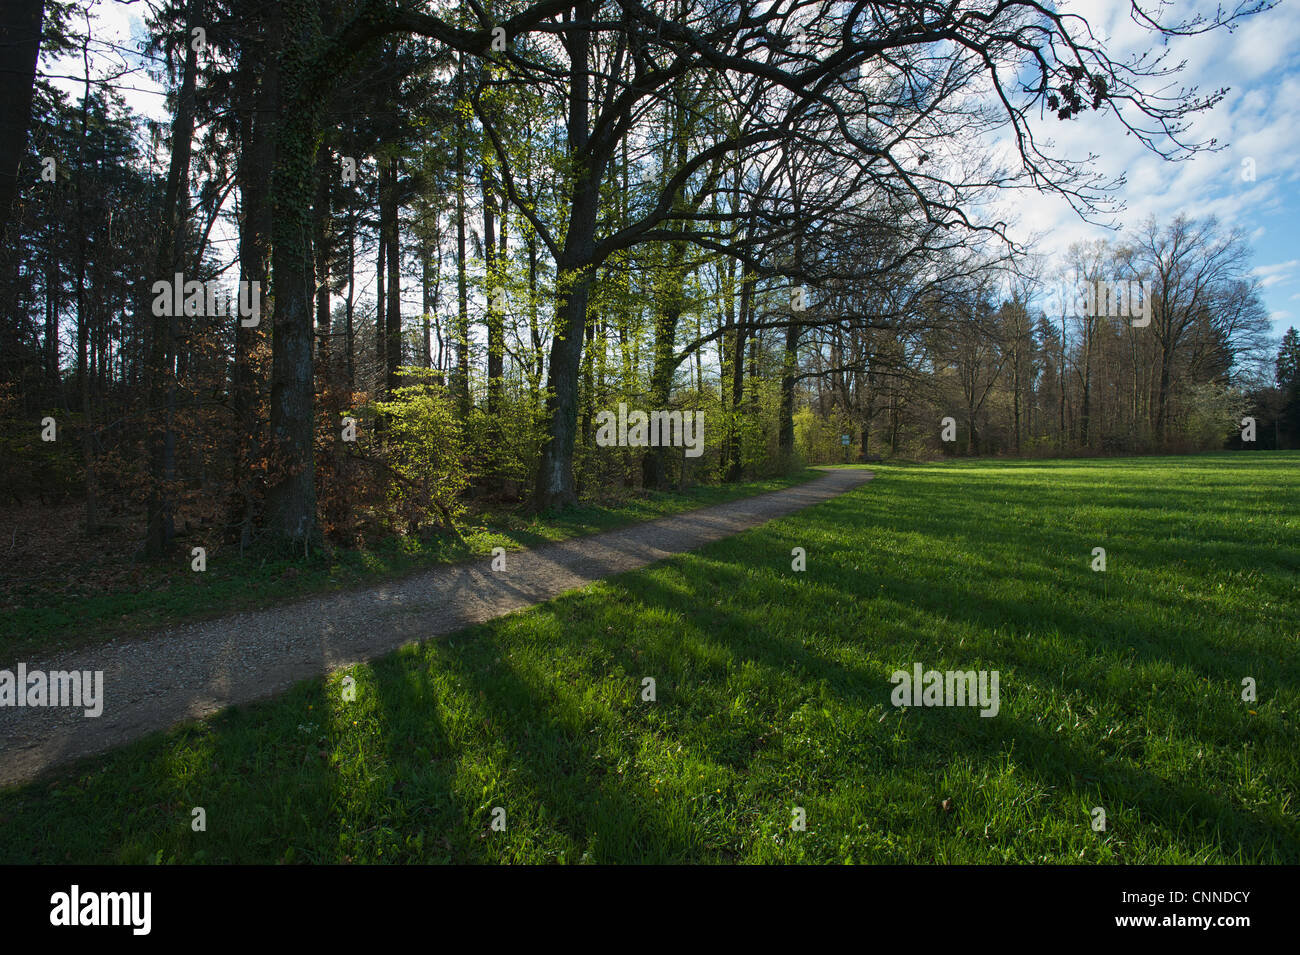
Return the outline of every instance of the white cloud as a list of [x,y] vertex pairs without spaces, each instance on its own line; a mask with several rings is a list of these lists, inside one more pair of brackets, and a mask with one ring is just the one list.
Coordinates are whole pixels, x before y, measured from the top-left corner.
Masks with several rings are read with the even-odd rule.
[[1297,266],[1300,266],[1300,259],[1293,259],[1285,262],[1258,266],[1253,269],[1253,274],[1260,280],[1260,284],[1266,288],[1278,284],[1290,283]]

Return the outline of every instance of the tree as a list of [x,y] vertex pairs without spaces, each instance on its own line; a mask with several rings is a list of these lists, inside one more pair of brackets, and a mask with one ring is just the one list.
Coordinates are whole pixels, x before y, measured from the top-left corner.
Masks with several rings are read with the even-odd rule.
[[[170,486],[175,480],[175,435],[173,424],[176,403],[175,350],[179,318],[168,309],[152,318],[150,354],[151,384],[150,409],[153,419],[150,431],[150,492],[144,554],[155,559],[164,556],[171,546],[175,530]],[[189,181],[195,110],[198,44],[191,41],[191,31],[197,23],[201,0],[187,0],[181,36],[185,52],[171,130],[171,149],[156,256],[155,277],[172,283],[175,274],[185,272],[190,204]],[[142,297],[140,304],[142,310],[154,299]]]
[[45,0],[13,0],[4,4],[4,12],[0,16],[0,48],[6,51],[7,67],[0,75],[0,216],[8,223],[18,184],[19,164],[26,149],[37,64],[39,58],[42,27],[44,20]]
[[1153,427],[1158,439],[1168,442],[1170,435],[1171,407],[1177,366],[1196,339],[1196,332],[1231,283],[1238,281],[1247,273],[1249,247],[1241,230],[1224,231],[1214,217],[1197,221],[1181,215],[1163,228],[1152,217],[1142,226],[1136,238],[1138,264],[1151,283],[1151,328],[1158,345],[1158,376]]
[[1276,359],[1276,381],[1281,394],[1281,408],[1278,416],[1280,432],[1285,435],[1289,447],[1300,447],[1300,336],[1293,326],[1283,335]]

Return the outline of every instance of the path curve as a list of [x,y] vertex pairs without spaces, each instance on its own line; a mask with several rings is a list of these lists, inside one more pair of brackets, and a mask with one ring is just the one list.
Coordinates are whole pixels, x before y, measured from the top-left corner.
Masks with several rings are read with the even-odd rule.
[[[805,484],[530,550],[507,552],[505,572],[492,572],[490,559],[437,567],[400,580],[169,628],[151,637],[25,660],[28,671],[103,671],[103,713],[92,719],[75,707],[0,707],[0,788],[22,783],[78,758],[91,755],[234,705],[271,697],[299,681],[387,654],[401,646],[452,632],[541,603],[614,574],[637,569],[838,496],[874,477],[872,471],[836,468]],[[3,660],[0,667],[16,673],[18,660]]]

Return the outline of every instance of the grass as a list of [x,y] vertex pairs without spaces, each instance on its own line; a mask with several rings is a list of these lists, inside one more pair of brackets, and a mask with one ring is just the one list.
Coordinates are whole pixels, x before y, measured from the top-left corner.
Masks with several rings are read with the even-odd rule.
[[64,570],[57,579],[49,575],[5,587],[4,613],[0,614],[0,653],[14,659],[55,646],[67,647],[144,634],[163,627],[247,609],[256,609],[310,595],[396,579],[433,566],[487,556],[497,545],[512,550],[578,537],[790,486],[819,476],[809,468],[793,475],[731,485],[697,486],[682,492],[639,492],[634,497],[539,515],[508,512],[496,513],[465,529],[463,544],[444,534],[388,539],[375,548],[316,551],[304,560],[239,557],[235,551],[209,555],[205,573],[192,572],[186,547],[171,567],[146,566],[133,568],[136,586],[98,585],[94,578],[99,556],[87,545],[84,564]]
[[[1247,452],[1193,457],[874,467],[877,479],[849,494],[749,532],[540,606],[295,688],[283,697],[148,739],[38,784],[0,794],[0,862],[464,862],[1299,863],[1300,678],[1300,454]],[[1000,671],[1001,712],[983,719],[975,708],[894,708],[889,674],[919,662],[927,668]],[[791,548],[807,549],[807,571],[791,571]],[[206,809],[207,832],[191,831],[191,809]],[[342,701],[343,676],[356,678],[357,701]],[[1257,681],[1258,702],[1242,702],[1244,677]],[[1097,546],[1107,549],[1106,573],[1089,569]],[[656,680],[656,701],[641,700],[643,677]],[[1106,831],[1092,831],[1093,807],[1106,810]],[[505,809],[505,831],[490,830],[494,806]],[[790,829],[795,807],[806,811],[807,831]]]

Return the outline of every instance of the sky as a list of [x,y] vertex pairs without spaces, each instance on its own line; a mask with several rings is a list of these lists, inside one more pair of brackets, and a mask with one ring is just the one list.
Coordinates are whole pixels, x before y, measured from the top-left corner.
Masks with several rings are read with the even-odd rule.
[[[1300,1],[1284,0],[1275,8],[1245,20],[1233,31],[1220,30],[1200,36],[1172,38],[1169,59],[1187,62],[1183,72],[1168,82],[1176,86],[1197,86],[1203,93],[1227,86],[1230,92],[1213,110],[1195,115],[1187,138],[1197,141],[1214,139],[1225,148],[1173,164],[1149,151],[1110,117],[1091,113],[1067,122],[1049,121],[1058,152],[1071,157],[1096,153],[1098,170],[1108,175],[1126,174],[1127,184],[1116,193],[1126,208],[1117,218],[1123,228],[1135,226],[1152,214],[1162,223],[1182,214],[1195,219],[1215,214],[1224,224],[1244,228],[1253,249],[1254,270],[1277,336],[1293,325],[1300,327],[1300,116]],[[1041,250],[1050,256],[1064,251],[1072,241],[1117,237],[1116,232],[1083,222],[1060,197],[1020,192],[1015,207],[1021,236],[1042,235]],[[1114,60],[1152,47],[1151,33],[1131,20],[1128,0],[1071,0],[1060,8],[1084,17]],[[1214,4],[1178,0],[1169,7],[1182,19],[1199,10],[1213,13]],[[1243,177],[1243,162],[1253,160],[1254,182]]]
[[[1214,139],[1222,148],[1173,164],[1150,152],[1106,113],[1089,112],[1064,123],[1051,118],[1035,126],[1035,135],[1050,136],[1055,153],[1073,158],[1097,154],[1095,169],[1108,176],[1124,174],[1128,182],[1114,194],[1124,207],[1116,218],[1123,229],[1152,216],[1165,223],[1180,213],[1196,219],[1215,214],[1224,224],[1245,229],[1253,249],[1253,266],[1276,336],[1300,322],[1300,87],[1300,0],[1282,0],[1275,8],[1244,20],[1233,30],[1169,39],[1169,60],[1187,62],[1183,72],[1163,83],[1198,87],[1201,93],[1228,86],[1229,93],[1213,110],[1195,115],[1187,138],[1199,141]],[[1074,241],[1122,237],[1122,233],[1084,221],[1061,197],[1018,191],[1003,204],[1002,213],[1015,221],[1010,235],[1050,258],[1059,255]],[[1154,46],[1151,34],[1131,18],[1129,0],[1061,0],[1060,9],[1083,16],[1112,59],[1120,61]],[[95,38],[130,48],[143,36],[140,1],[100,0],[91,7]],[[140,113],[164,119],[163,100],[156,85],[140,73],[126,82],[137,89],[121,90],[129,105]],[[1176,0],[1164,6],[1163,20],[1213,12],[1215,2]],[[47,72],[80,75],[80,57],[45,68]],[[60,83],[76,96],[81,86],[74,79]],[[1253,180],[1243,175],[1248,166],[1253,168]]]

